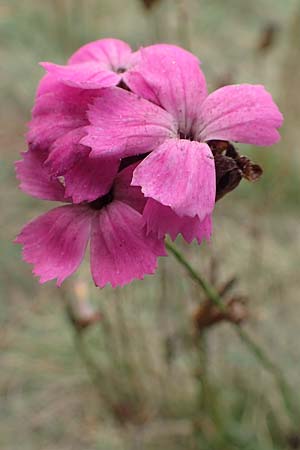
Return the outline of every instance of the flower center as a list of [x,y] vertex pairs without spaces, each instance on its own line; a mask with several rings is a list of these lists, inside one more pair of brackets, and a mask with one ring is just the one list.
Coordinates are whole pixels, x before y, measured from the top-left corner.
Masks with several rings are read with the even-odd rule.
[[114,199],[114,196],[113,187],[108,193],[103,196],[100,197],[93,201],[88,203],[91,209],[96,210],[100,210],[104,207],[111,203]]
[[119,74],[125,73],[127,69],[123,67],[120,67],[116,69],[116,73]]
[[191,131],[187,133],[179,131],[179,138],[182,139],[193,141],[195,140],[195,138],[192,132]]

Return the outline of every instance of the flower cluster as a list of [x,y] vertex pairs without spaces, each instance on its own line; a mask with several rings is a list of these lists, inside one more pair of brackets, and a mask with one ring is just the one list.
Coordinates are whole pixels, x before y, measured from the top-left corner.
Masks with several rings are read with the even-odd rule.
[[25,226],[15,241],[23,245],[23,258],[34,265],[34,274],[40,276],[41,283],[56,278],[58,286],[79,267],[90,239],[91,272],[96,285],[102,287],[110,282],[112,286],[122,285],[155,271],[158,256],[165,255],[164,238],[167,233],[174,239],[180,232],[186,241],[209,239],[212,231],[212,214],[216,200],[237,185],[241,178],[255,172],[255,167],[244,157],[239,157],[230,141],[260,145],[272,145],[278,141],[282,117],[270,94],[260,85],[234,85],[223,87],[208,95],[205,79],[198,59],[188,51],[172,45],[153,45],[133,52],[125,42],[113,39],[103,39],[83,46],[73,55],[65,66],[48,63],[41,63],[47,72],[39,84],[28,133],[28,150],[16,164],[16,170],[22,191],[39,198],[67,203],[37,218]]

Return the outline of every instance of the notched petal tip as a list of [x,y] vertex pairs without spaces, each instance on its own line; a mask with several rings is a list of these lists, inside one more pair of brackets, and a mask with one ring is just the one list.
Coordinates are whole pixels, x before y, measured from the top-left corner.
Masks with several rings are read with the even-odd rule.
[[201,221],[198,217],[178,216],[170,207],[163,205],[152,199],[148,199],[143,214],[144,223],[147,235],[153,235],[160,239],[164,237],[167,233],[173,242],[180,233],[182,235],[186,242],[191,243],[195,238],[200,245],[203,240],[209,241],[212,234],[212,219],[210,214]]

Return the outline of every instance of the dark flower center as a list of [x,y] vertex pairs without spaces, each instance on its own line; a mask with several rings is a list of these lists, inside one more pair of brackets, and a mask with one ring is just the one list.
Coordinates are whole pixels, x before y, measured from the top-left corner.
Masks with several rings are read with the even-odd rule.
[[116,69],[116,73],[119,74],[125,73],[127,69],[123,67],[120,67]]
[[89,203],[88,204],[92,210],[100,210],[107,205],[111,203],[114,199],[114,196],[113,187],[108,193],[104,195]]
[[193,136],[192,132],[186,133],[179,131],[179,138],[182,139],[193,141],[195,140],[194,135]]

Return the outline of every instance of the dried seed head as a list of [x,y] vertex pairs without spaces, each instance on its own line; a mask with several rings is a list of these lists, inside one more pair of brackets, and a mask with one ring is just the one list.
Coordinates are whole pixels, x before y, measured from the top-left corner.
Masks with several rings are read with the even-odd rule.
[[242,178],[244,178],[252,182],[257,181],[263,173],[262,169],[259,165],[254,163],[246,156],[241,156],[233,145],[227,141],[219,141],[213,140],[208,142],[215,159],[216,179],[216,202],[225,195],[236,188],[239,184]]
[[229,157],[222,155],[217,154],[215,157],[216,181],[216,201],[220,200],[223,196],[236,188],[239,184],[242,178],[242,173],[237,164],[236,161]]
[[199,307],[194,315],[194,324],[197,331],[201,332],[205,329],[215,325],[220,322],[227,321],[235,324],[239,324],[248,318],[249,314],[246,305],[245,299],[241,297],[232,297],[229,301],[225,303],[226,310],[222,310],[218,307],[212,304],[211,300],[207,300]]
[[242,172],[243,176],[243,177],[252,182],[256,181],[261,177],[263,173],[263,169],[257,164],[253,163],[250,159],[244,156],[240,156],[239,161],[238,159],[238,164]]

